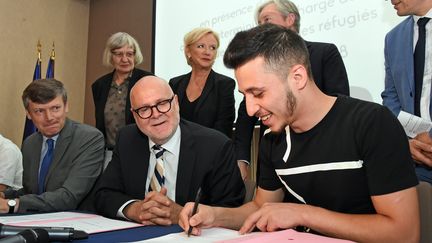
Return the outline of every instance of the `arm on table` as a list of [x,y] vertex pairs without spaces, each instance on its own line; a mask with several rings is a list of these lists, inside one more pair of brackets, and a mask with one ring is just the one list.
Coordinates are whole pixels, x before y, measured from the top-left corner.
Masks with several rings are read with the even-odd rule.
[[179,225],[187,232],[190,227],[194,227],[192,231],[192,235],[201,235],[201,228],[220,227],[235,229],[239,229],[247,217],[260,208],[265,202],[280,202],[283,198],[283,190],[279,189],[275,191],[269,191],[259,188],[258,187],[255,199],[254,200],[239,207],[235,208],[217,207],[213,207],[201,204],[198,207],[198,213],[191,217],[194,203],[187,203],[180,214]]
[[404,190],[388,194],[377,196],[372,196],[372,201],[377,213],[375,214],[345,214],[332,211],[322,208],[304,204],[282,203],[269,203],[265,204],[248,218],[240,230],[240,233],[251,232],[255,226],[262,231],[274,231],[280,229],[292,228],[296,226],[305,226],[310,228],[325,235],[333,237],[351,240],[358,242],[419,242],[419,213],[416,188],[412,187]]

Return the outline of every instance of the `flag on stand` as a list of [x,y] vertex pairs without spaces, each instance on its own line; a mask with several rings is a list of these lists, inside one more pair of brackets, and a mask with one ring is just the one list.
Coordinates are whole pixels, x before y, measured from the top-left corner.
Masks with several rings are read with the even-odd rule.
[[[33,77],[33,81],[37,79],[41,79],[41,45],[39,40],[37,46],[38,55],[35,68]],[[36,128],[32,121],[26,117],[25,126],[23,136],[23,141],[30,135],[36,131]]]
[[53,41],[53,44],[51,53],[47,68],[46,77],[47,78],[54,78],[55,59],[55,52],[54,47],[55,49],[54,43]]

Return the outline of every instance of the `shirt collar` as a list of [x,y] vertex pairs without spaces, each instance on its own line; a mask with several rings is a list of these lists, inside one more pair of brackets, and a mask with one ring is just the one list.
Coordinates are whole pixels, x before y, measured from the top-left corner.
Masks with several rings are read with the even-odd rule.
[[54,148],[57,143],[58,136],[61,134],[58,134],[56,135],[49,138],[42,135],[42,139],[43,139],[42,143],[45,147],[46,143],[46,139],[47,140],[51,138],[53,141],[54,139]]
[[[59,134],[56,135],[50,138],[54,140],[54,144],[56,144],[56,142],[59,136]],[[50,139],[48,137],[44,136],[43,137],[43,144],[45,144],[47,139]]]
[[[177,151],[179,151],[180,140],[181,136],[180,126],[178,125],[174,134],[166,143],[159,145],[163,148],[169,152],[174,153]],[[149,145],[150,151],[155,144],[150,138],[149,141]]]
[[417,22],[420,18],[425,17],[432,18],[432,9],[430,9],[424,16],[421,16],[413,15],[413,17],[416,24]]

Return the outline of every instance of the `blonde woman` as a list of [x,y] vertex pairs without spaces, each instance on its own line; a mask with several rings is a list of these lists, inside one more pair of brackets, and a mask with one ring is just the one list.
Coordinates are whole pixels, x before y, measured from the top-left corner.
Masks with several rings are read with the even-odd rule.
[[215,72],[212,68],[217,54],[217,50],[219,46],[219,38],[217,33],[208,28],[195,28],[184,36],[184,52],[187,63],[192,67],[191,72],[171,79],[169,83],[174,92],[178,96],[181,117],[185,119],[219,131],[231,138],[234,119],[235,119],[235,102],[234,95],[235,81],[231,78]]

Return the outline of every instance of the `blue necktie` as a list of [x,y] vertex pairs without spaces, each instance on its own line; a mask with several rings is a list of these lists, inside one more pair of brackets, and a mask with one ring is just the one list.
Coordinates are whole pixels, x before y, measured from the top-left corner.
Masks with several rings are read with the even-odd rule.
[[425,27],[430,18],[422,17],[417,22],[419,33],[418,40],[415,47],[414,56],[414,79],[415,83],[414,108],[414,114],[417,116],[421,116],[420,111],[420,102],[422,90],[424,72],[425,58],[426,31]]
[[52,139],[47,139],[46,142],[48,146],[48,149],[42,161],[42,163],[40,169],[38,181],[38,194],[40,194],[44,192],[45,190],[45,185],[44,187],[46,177],[48,173],[50,165],[52,161],[53,156],[54,144],[54,140]]
[[153,145],[152,149],[155,154],[156,159],[156,163],[154,173],[150,181],[149,191],[160,191],[161,187],[163,187],[165,178],[164,177],[164,166],[163,161],[164,163],[162,156],[165,151],[165,149],[158,145]]

